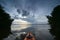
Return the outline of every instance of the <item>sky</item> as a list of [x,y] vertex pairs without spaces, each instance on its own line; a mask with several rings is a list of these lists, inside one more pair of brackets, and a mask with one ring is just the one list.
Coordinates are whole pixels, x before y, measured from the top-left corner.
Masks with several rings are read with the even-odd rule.
[[46,17],[48,14],[49,16],[55,6],[60,5],[60,0],[0,0],[0,4],[3,6],[5,11],[9,14],[10,14],[11,17],[15,19],[19,19],[27,21],[33,23],[37,23],[35,22],[40,23],[47,23],[48,19]]

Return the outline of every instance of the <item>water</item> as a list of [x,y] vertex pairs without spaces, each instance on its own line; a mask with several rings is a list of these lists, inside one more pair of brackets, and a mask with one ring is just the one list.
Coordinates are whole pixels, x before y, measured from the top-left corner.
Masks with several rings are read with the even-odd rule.
[[[20,36],[21,33],[25,32],[29,32],[30,31],[35,34],[37,40],[53,40],[53,38],[51,34],[50,34],[48,29],[50,29],[50,27],[51,26],[47,25],[43,24],[45,25],[41,24],[40,25],[34,24],[36,25],[31,25],[31,26],[23,29],[19,28],[22,30],[17,30],[16,28],[15,32],[13,29],[12,32],[13,34],[8,36],[8,37],[3,40],[15,40],[16,38],[16,37]],[[15,27],[18,28],[20,27]],[[13,26],[12,28],[14,28]]]

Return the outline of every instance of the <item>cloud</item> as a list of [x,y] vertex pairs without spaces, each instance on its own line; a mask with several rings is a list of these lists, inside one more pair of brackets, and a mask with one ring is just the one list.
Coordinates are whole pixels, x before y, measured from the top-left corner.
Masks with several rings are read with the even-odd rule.
[[[47,19],[45,18],[45,15],[49,15],[51,13],[52,9],[57,5],[60,4],[60,0],[0,0],[0,4],[2,4],[5,7],[5,11],[6,11],[13,17],[15,16],[18,15],[18,18],[22,17],[21,18],[26,18],[27,21],[28,19],[32,21],[34,18],[35,20],[41,20],[43,21],[46,20],[47,21]],[[32,17],[32,14],[35,15],[35,17]],[[42,17],[42,18],[38,19],[39,17]],[[37,17],[37,19],[35,17]],[[44,18],[43,15],[44,15]],[[26,18],[27,15],[27,18]],[[17,9],[19,9],[17,10]],[[43,19],[45,19],[43,20]],[[37,16],[36,16],[37,15]],[[24,20],[24,19],[23,19]]]
[[19,9],[17,9],[18,14],[22,13],[21,12],[21,10]]
[[[43,22],[44,24],[44,22],[47,23],[47,18],[43,15],[41,16],[37,15],[39,16],[35,16],[35,20],[38,24],[39,23]],[[37,20],[36,21],[36,19],[37,19]]]
[[22,16],[28,16],[29,14],[30,13],[25,10],[22,10],[23,14],[22,12]]
[[18,15],[18,17],[23,18],[27,18],[29,16],[29,12],[25,10],[20,9],[22,10],[18,9],[17,9]]

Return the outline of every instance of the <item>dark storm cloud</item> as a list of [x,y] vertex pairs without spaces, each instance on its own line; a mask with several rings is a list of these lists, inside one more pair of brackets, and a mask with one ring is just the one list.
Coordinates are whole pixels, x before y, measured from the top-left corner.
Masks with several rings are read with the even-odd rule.
[[22,10],[23,14],[22,12],[22,16],[28,16],[29,14],[30,13],[25,10]]
[[20,9],[17,9],[18,14],[20,14],[21,13]]

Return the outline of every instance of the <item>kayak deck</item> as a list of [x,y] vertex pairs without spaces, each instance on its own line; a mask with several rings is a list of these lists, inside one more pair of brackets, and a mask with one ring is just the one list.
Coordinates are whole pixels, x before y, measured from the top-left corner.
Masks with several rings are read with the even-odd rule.
[[34,35],[30,32],[29,31],[24,39],[25,40],[35,40],[35,39]]

